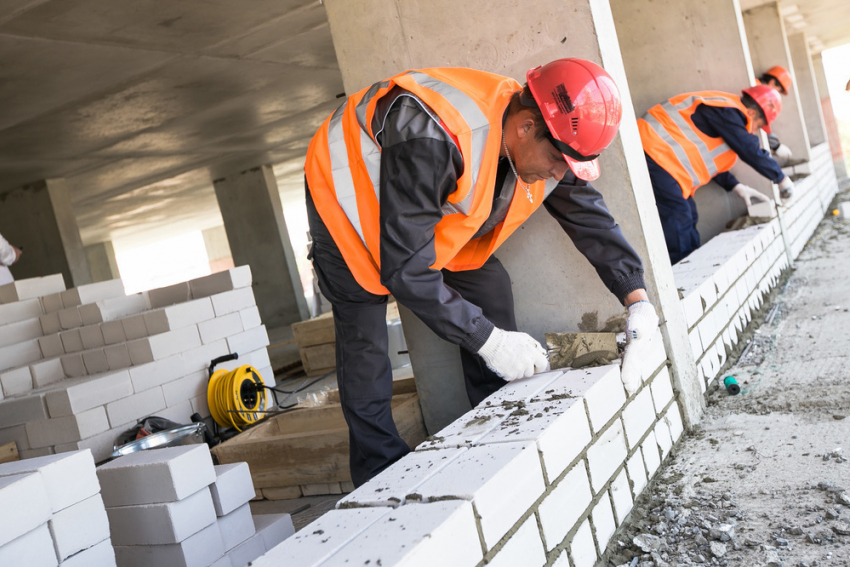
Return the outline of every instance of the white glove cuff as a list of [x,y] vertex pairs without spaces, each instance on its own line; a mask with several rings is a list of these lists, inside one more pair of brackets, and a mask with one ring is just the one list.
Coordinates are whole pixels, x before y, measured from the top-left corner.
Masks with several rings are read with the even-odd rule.
[[793,181],[786,175],[783,179],[779,184],[780,189],[788,189],[793,187],[794,185]]
[[495,327],[488,338],[479,350],[477,354],[490,361],[503,346],[504,339],[506,335],[504,331],[496,327]]

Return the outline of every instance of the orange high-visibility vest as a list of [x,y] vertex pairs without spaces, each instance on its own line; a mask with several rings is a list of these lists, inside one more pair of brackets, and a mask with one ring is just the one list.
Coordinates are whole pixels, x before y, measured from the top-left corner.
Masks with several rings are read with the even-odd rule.
[[348,98],[322,125],[311,141],[305,163],[307,183],[317,210],[358,283],[370,293],[390,294],[380,281],[380,214],[379,191],[380,151],[372,127],[377,101],[397,85],[419,98],[457,146],[465,164],[463,172],[443,209],[443,217],[435,227],[436,262],[430,267],[458,271],[480,268],[489,257],[540,205],[557,184],[557,180],[539,181],[529,186],[533,199],[533,204],[518,183],[505,219],[484,236],[472,238],[490,214],[502,137],[502,118],[512,96],[522,87],[513,79],[481,71],[461,68],[432,68],[405,72],[366,88]]
[[737,155],[720,137],[710,137],[697,128],[692,121],[692,116],[700,104],[718,107],[728,107],[740,109],[747,118],[747,130],[751,128],[751,121],[739,96],[717,91],[703,91],[679,95],[653,107],[637,122],[644,151],[675,179],[681,187],[685,199],[692,196],[698,188],[706,184],[717,174],[731,169],[737,160]]

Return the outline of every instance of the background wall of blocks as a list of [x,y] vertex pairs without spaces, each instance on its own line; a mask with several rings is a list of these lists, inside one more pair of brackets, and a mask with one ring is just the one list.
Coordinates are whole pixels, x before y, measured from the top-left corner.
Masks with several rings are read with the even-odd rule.
[[[777,283],[788,262],[778,218],[768,223],[718,235],[673,267],[689,332],[690,342],[697,365],[703,390],[717,379],[730,351],[741,339],[741,333],[750,321],[754,312],[760,308],[766,295]],[[784,209],[784,220],[789,247],[794,258],[798,256],[823,217],[838,188],[830,153],[827,147],[819,146],[812,151],[811,175],[797,182],[793,197]]]
[[267,350],[268,336],[256,306],[249,267],[245,266],[127,297],[120,279],[65,290],[61,275],[19,281],[0,287],[0,406],[0,443],[15,441],[22,458],[90,448],[97,463],[110,456],[116,436],[134,425],[141,418],[155,414],[179,423],[189,423],[192,413],[210,416],[206,394],[210,359],[238,351],[240,357],[219,367],[231,369],[246,363],[255,366],[269,386],[275,384]]

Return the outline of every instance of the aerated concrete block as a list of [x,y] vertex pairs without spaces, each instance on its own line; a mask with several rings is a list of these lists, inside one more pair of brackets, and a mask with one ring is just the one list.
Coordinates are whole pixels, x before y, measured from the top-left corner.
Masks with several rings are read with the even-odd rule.
[[265,325],[253,329],[236,334],[227,338],[228,347],[231,353],[248,352],[254,351],[269,345],[269,340]]
[[72,288],[61,293],[62,301],[65,307],[88,304],[103,300],[121,297],[125,297],[125,291],[123,283],[121,279],[114,279],[112,280],[83,285]]
[[148,312],[144,314],[147,333],[150,336],[175,330],[213,319],[215,315],[211,300],[207,298],[202,298]]
[[198,371],[189,375],[167,383],[163,384],[161,388],[165,399],[165,406],[172,406],[184,401],[206,394],[209,381],[209,376],[207,371]]
[[198,328],[202,343],[206,344],[238,334],[243,332],[242,319],[239,312],[235,312],[227,315],[199,323]]
[[620,369],[618,365],[610,365],[593,369],[593,374],[587,376],[586,381],[594,383],[585,391],[584,396],[592,428],[595,433],[599,432],[604,425],[609,422],[616,412],[621,409],[626,400],[625,394],[620,375]]
[[216,522],[177,544],[142,546],[114,546],[117,562],[122,567],[207,567],[224,555],[224,550],[220,532],[217,523]]
[[547,552],[553,550],[566,536],[586,510],[592,499],[592,495],[584,461],[579,461],[556,485],[550,493],[541,503],[538,508],[541,526],[546,543]]
[[53,274],[48,276],[31,278],[19,280],[0,286],[0,303],[5,304],[12,303],[34,298],[38,301],[39,297],[66,290],[62,274]]
[[251,286],[238,289],[210,296],[212,301],[216,316],[219,317],[257,305],[255,299]]
[[188,282],[190,286],[193,298],[197,298],[206,297],[236,289],[250,286],[252,282],[252,277],[249,265],[244,265],[203,277],[194,279]]
[[256,533],[263,538],[264,546],[267,551],[276,546],[294,534],[295,532],[290,514],[259,514],[253,516]]
[[149,415],[167,407],[162,391],[161,387],[156,387],[107,404],[106,411],[109,418],[109,423],[114,427],[120,424],[130,422]]
[[198,332],[197,326],[192,326],[128,342],[127,344],[131,360],[134,365],[138,365],[156,361],[190,350],[201,345],[201,341]]
[[107,539],[99,543],[66,559],[61,563],[61,567],[116,567],[116,562],[115,555],[111,540]]
[[626,473],[627,469],[624,467],[612,483],[610,489],[611,497],[613,504],[616,521],[618,525],[622,524],[633,506],[633,501],[629,484],[629,480]]
[[613,475],[617,468],[625,461],[628,454],[626,447],[625,438],[622,422],[618,419],[591,445],[586,454],[591,479],[591,483],[594,493],[598,492]]
[[147,292],[104,300],[80,306],[79,311],[84,325],[92,325],[109,321],[113,321],[143,312],[151,308]]
[[143,451],[122,457],[103,465],[97,469],[105,505],[109,507],[171,502],[184,498],[215,482],[215,471],[207,445],[192,445]]
[[19,450],[30,448],[26,434],[24,425],[0,428],[0,445],[14,442]]
[[86,326],[79,329],[81,340],[85,349],[90,349],[102,347],[106,344],[101,330],[101,324],[95,324],[97,325]]
[[622,415],[627,443],[630,448],[636,447],[645,433],[653,426],[656,420],[656,416],[650,389],[645,388],[624,408]]
[[34,388],[42,388],[48,385],[63,381],[66,377],[61,362],[60,358],[53,358],[41,361],[32,364],[29,368],[31,373]]
[[78,329],[73,329],[59,333],[59,336],[62,342],[64,353],[71,353],[78,352],[83,350],[83,346],[80,334]]
[[[246,503],[225,515],[219,517],[217,521],[220,529],[225,550],[229,551],[245,541],[255,535],[255,528],[249,504]],[[254,557],[257,557],[266,551],[261,536],[260,538],[262,551]]]
[[110,370],[118,370],[128,368],[133,364],[129,352],[128,343],[120,343],[104,347],[104,352],[106,356],[108,365]]
[[38,339],[40,349],[43,357],[48,358],[56,357],[65,354],[65,351],[59,334],[56,333],[43,336]]
[[112,345],[126,342],[123,325],[120,319],[116,321],[110,321],[100,324],[101,330],[105,345]]
[[33,339],[4,347],[0,347],[0,370],[4,370],[30,364],[42,358],[41,350],[37,339]]
[[105,508],[99,494],[95,494],[87,499],[54,513],[49,522],[49,528],[52,536],[57,557],[61,561],[80,551],[90,548],[109,537],[110,529]]
[[611,537],[616,530],[616,524],[610,499],[605,493],[595,505],[591,513],[591,517],[595,528],[597,539],[597,550],[601,556],[604,552]]
[[109,364],[103,347],[82,352],[83,361],[88,375],[95,375],[109,371]]
[[156,545],[180,543],[215,522],[216,518],[209,489],[205,487],[197,492],[179,501],[166,503],[112,507],[107,510],[113,545]]
[[134,366],[129,369],[129,374],[132,381],[134,390],[140,392],[172,381],[187,374],[182,354],[178,354],[164,359],[140,365]]
[[[12,462],[0,465],[0,476],[39,472],[43,481],[50,506],[54,513],[65,509],[98,493],[100,489],[96,476],[94,462],[90,451],[77,451]],[[71,483],[68,479],[75,479]]]
[[78,328],[84,325],[83,324],[81,316],[77,307],[67,307],[57,312],[62,330],[68,330]]
[[43,335],[42,327],[38,318],[33,318],[0,326],[0,347],[8,346],[19,342],[38,338]]
[[272,549],[252,563],[252,567],[279,567],[283,565],[297,565],[301,567],[312,567],[320,565],[378,521],[392,512],[390,508],[379,507],[338,510],[332,510],[326,513],[297,533]]
[[150,308],[155,309],[179,303],[187,302],[192,299],[189,282],[180,282],[180,283],[156,289],[150,290],[148,294],[150,302]]
[[58,562],[52,543],[51,536],[47,524],[45,523],[9,543],[0,547],[0,565],[7,566],[46,567],[56,567]]
[[423,451],[415,451],[407,454],[401,459],[337,502],[336,508],[356,506],[382,506],[395,507],[404,501],[405,496],[415,492],[418,487],[465,452],[467,448],[446,448]]
[[331,567],[339,567],[351,565],[376,565],[378,560],[387,565],[422,565],[426,556],[428,565],[450,565],[460,567],[473,567],[483,559],[472,505],[467,501],[452,500],[426,504],[403,506],[390,512],[322,564]]
[[46,392],[45,396],[48,409],[51,417],[55,418],[77,414],[130,396],[134,393],[130,376],[127,370],[106,373],[102,375],[70,380],[60,388]]
[[81,353],[70,353],[72,354],[67,354],[60,357],[61,364],[64,372],[67,377],[74,378],[86,376],[87,374]]
[[243,328],[246,330],[252,329],[263,324],[257,307],[253,306],[239,311]]
[[46,419],[48,415],[44,399],[44,394],[38,394],[3,400],[0,404],[0,428],[5,428],[24,424],[31,421]]
[[[184,352],[180,355],[183,359],[183,367],[186,374],[204,370],[208,370],[211,360],[230,353],[226,340],[221,340],[206,345],[202,345]],[[228,368],[225,364],[215,367]],[[241,362],[235,366],[241,366]]]
[[0,510],[4,510],[0,517],[0,549],[10,542],[46,523],[51,515],[51,508],[47,493],[42,476],[36,473],[11,474],[0,478]]
[[30,299],[32,300],[21,301],[4,305],[0,305],[0,325],[5,325],[30,319],[37,318],[43,315],[40,303],[38,299]]
[[143,338],[149,336],[145,322],[145,314],[142,313],[121,319],[125,337],[127,341]]
[[480,519],[481,530],[487,549],[491,549],[507,532],[543,492],[545,487],[541,466],[536,446],[530,443],[504,443],[472,447],[406,497],[408,503],[420,499],[425,502],[439,500],[449,496],[474,502]]
[[563,369],[535,375],[529,378],[516,380],[510,382],[481,402],[476,408],[495,406],[501,405],[504,402],[508,402],[527,401],[535,395],[542,391],[550,384],[564,374]]
[[65,307],[62,302],[61,296],[61,292],[44,295],[40,298],[42,310],[44,314],[57,312]]
[[521,565],[530,567],[535,566],[543,566],[546,562],[546,557],[535,516],[531,515],[507,542],[497,554],[486,566],[491,567],[515,567]]
[[265,550],[263,539],[258,535],[254,535],[245,541],[236,546],[227,553],[232,565],[238,565],[245,566],[250,565],[256,559],[264,554]]
[[247,462],[241,462],[215,466],[216,478],[210,489],[217,517],[225,516],[250,501],[255,496],[255,492],[249,468]]
[[40,316],[39,321],[42,328],[43,335],[48,336],[60,332],[62,329],[59,319],[58,312],[54,312]]
[[594,567],[597,563],[597,555],[589,520],[585,519],[581,524],[573,537],[570,545],[570,549],[573,559],[575,567]]
[[109,423],[107,419],[106,410],[102,407],[97,407],[75,415],[39,421],[31,421],[26,424],[27,434],[31,447],[35,449],[44,447],[48,447],[63,443],[69,443],[95,435],[109,429]]
[[14,396],[32,390],[33,386],[32,376],[28,366],[25,366],[0,372],[0,382],[4,396],[9,397]]

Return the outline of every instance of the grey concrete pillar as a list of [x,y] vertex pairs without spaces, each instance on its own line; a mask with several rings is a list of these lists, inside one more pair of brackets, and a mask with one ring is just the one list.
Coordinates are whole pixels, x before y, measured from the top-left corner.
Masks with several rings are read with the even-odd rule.
[[[743,15],[754,70],[757,77],[776,64],[787,69],[794,78],[795,70],[791,57],[784,21],[779,11],[778,3],[773,2],[745,11]],[[773,131],[783,143],[791,149],[795,157],[806,159],[810,158],[809,152],[810,146],[806,124],[803,114],[798,85],[795,78],[793,91],[782,97],[782,110],[779,117],[771,126]]]
[[[583,57],[603,65],[616,80],[625,99],[623,124],[619,136],[601,158],[602,176],[596,183],[627,237],[644,260],[649,294],[659,308],[666,342],[683,403],[683,412],[690,424],[699,419],[702,399],[683,317],[651,191],[608,0],[576,0],[567,7],[559,0],[543,0],[533,3],[503,3],[494,11],[492,2],[440,0],[424,3],[413,0],[375,0],[365,5],[344,0],[324,0],[346,91],[352,92],[406,69],[433,66],[464,66],[512,76],[523,82],[528,68],[565,56]],[[622,320],[625,312],[555,221],[542,208],[496,253],[511,274],[519,327],[542,342],[546,331],[600,330],[610,321]],[[437,339],[406,310],[401,313],[427,429],[433,433],[468,408],[456,347]],[[374,42],[374,29],[382,29],[382,42]]]
[[222,178],[214,181],[214,187],[235,266],[250,265],[253,277],[253,288],[262,320],[269,329],[283,327],[310,317],[304,296],[282,210],[281,202],[272,168],[266,165]]
[[218,226],[201,231],[208,257],[211,272],[215,273],[235,267],[225,228],[222,224]]
[[840,141],[840,137],[832,106],[829,90],[826,80],[822,57],[820,53],[812,56],[812,66],[820,98],[821,109],[827,136],[829,142],[836,174],[839,179],[848,176],[848,172],[843,152]]
[[66,181],[62,179],[48,179],[11,191],[0,196],[0,231],[9,242],[23,249],[24,253],[14,267],[13,272],[16,279],[44,276],[62,272],[67,288],[91,282],[91,275],[69,196]]
[[111,241],[106,241],[84,247],[85,253],[91,273],[92,282],[101,282],[119,278],[120,276],[116,260],[114,248]]
[[801,105],[810,145],[814,147],[827,141],[826,130],[821,109],[820,98],[812,64],[811,55],[805,33],[798,33],[788,36],[788,44],[793,64],[796,87]]
[[[678,0],[610,0],[636,114],[639,118],[653,106],[679,94],[696,91],[715,90],[736,94],[753,83],[754,78],[738,3],[733,0],[707,0],[703,2],[682,2]],[[723,231],[729,221],[747,213],[744,201],[711,182],[697,191],[694,198],[699,211],[698,229],[703,243]],[[773,197],[771,183],[740,161],[731,171],[742,182]]]

